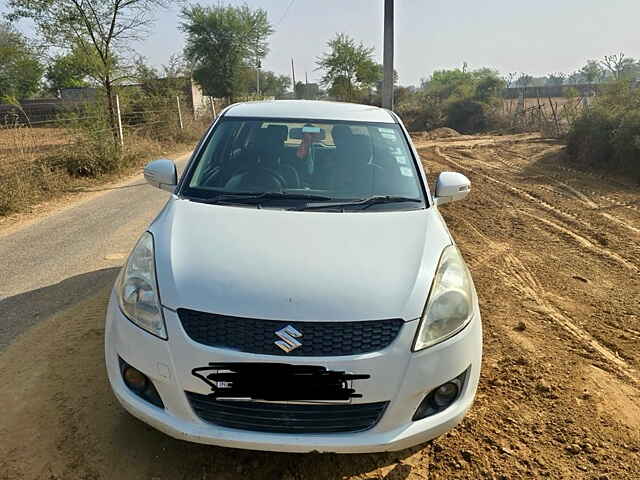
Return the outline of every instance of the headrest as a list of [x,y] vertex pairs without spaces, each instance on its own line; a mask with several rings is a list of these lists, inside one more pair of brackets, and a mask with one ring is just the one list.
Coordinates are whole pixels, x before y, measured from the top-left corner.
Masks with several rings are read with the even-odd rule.
[[354,136],[349,126],[345,125],[338,124],[333,127],[331,131],[332,138],[334,139],[334,144],[344,143],[347,138]]
[[270,135],[276,136],[277,135],[281,143],[283,143],[287,140],[288,136],[288,127],[285,125],[268,125],[266,130],[270,131]]
[[352,135],[352,137],[348,142],[348,147],[351,152],[356,156],[358,160],[364,160],[368,161],[371,155],[372,149],[371,141],[370,137],[366,135]]
[[[272,150],[282,147],[284,142],[282,129],[278,126],[273,125],[266,128],[259,128],[257,129],[254,141],[256,148],[261,151]],[[286,130],[287,126],[282,126]]]

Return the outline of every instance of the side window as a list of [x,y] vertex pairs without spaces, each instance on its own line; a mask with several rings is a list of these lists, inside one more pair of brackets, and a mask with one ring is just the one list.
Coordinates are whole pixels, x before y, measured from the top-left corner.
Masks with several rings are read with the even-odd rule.
[[202,184],[205,176],[209,174],[224,163],[233,150],[229,148],[230,144],[229,140],[237,138],[238,134],[242,129],[242,123],[234,121],[223,121],[216,129],[204,150],[193,175],[190,182],[191,187]]

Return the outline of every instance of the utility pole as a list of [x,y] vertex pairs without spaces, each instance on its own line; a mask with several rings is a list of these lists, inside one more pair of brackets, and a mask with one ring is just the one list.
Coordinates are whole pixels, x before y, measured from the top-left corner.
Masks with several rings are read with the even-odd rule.
[[294,99],[296,98],[295,89],[296,82],[295,77],[294,61],[293,56],[291,60],[292,73],[293,91],[293,95]]
[[256,100],[259,99],[260,95],[260,74],[261,62],[260,58],[258,54],[259,50],[259,42],[257,36],[256,38],[256,96]]
[[394,73],[394,0],[384,0],[384,42],[383,65],[384,75],[383,84],[382,107],[393,110]]
[[259,99],[260,95],[260,73],[261,63],[259,59],[257,59],[256,68],[256,90],[257,96]]

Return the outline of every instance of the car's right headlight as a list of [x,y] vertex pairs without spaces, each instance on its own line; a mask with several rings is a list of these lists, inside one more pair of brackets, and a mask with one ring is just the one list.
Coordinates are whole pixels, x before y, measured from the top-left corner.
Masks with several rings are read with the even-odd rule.
[[163,339],[167,339],[167,335],[160,302],[156,278],[154,248],[153,238],[150,232],[145,232],[139,240],[130,255],[120,275],[116,288],[116,292],[120,307],[124,315],[135,324],[150,333]]
[[457,248],[453,244],[443,250],[429,296],[414,343],[414,352],[441,342],[451,337],[464,328],[472,318],[474,297],[473,284],[468,270]]

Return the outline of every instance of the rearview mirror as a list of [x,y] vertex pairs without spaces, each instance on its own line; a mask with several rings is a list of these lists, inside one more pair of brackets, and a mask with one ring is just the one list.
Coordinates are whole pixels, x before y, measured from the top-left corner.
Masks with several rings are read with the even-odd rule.
[[319,127],[309,126],[305,126],[301,128],[298,127],[289,129],[289,137],[292,139],[303,139],[304,134],[311,134],[314,141],[321,141],[325,139],[326,135],[325,129]]
[[144,178],[149,184],[157,188],[173,193],[177,185],[177,169],[175,163],[171,160],[162,158],[151,162],[146,165],[144,169]]
[[455,172],[442,172],[439,176],[436,183],[435,194],[437,205],[442,205],[454,201],[463,199],[470,193],[470,180],[462,174]]

